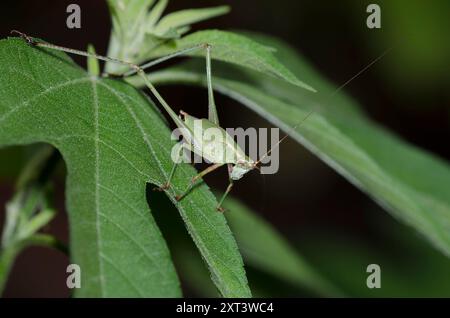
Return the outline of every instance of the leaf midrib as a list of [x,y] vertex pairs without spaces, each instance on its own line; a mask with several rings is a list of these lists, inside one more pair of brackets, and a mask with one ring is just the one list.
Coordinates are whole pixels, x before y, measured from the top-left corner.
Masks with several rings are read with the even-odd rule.
[[90,78],[92,89],[93,102],[94,112],[94,132],[95,136],[94,140],[95,156],[95,202],[96,224],[96,231],[98,255],[99,276],[100,286],[100,291],[102,298],[105,297],[105,280],[103,262],[101,256],[102,245],[101,238],[100,209],[100,194],[99,190],[100,182],[100,169],[99,164],[100,160],[99,141],[99,105],[97,87],[97,82],[95,78],[91,77]]

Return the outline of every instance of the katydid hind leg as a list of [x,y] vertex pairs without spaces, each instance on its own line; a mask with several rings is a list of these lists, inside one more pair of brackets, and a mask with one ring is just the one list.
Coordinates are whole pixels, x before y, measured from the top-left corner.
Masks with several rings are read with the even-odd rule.
[[217,163],[208,167],[202,171],[192,178],[186,190],[182,194],[175,197],[177,201],[181,200],[193,189],[196,184],[197,180],[203,177],[209,173],[216,170],[217,169],[222,166],[223,166],[223,163]]
[[229,183],[225,192],[222,196],[218,204],[217,209],[218,211],[223,213],[223,212],[227,211],[222,207],[222,205],[226,197],[229,193],[233,187],[234,183],[232,177],[231,179],[232,164],[228,164],[228,171],[229,179]]

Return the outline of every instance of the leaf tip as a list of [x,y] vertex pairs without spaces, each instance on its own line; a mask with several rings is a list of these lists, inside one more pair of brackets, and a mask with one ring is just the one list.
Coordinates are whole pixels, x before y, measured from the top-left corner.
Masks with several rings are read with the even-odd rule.
[[291,83],[297,86],[307,90],[314,93],[317,93],[317,90],[311,86],[298,79],[296,76],[295,79]]

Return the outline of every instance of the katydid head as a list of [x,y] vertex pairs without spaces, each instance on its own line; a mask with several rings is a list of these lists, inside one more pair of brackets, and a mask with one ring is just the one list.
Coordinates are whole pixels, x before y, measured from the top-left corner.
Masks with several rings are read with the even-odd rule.
[[260,167],[259,166],[262,162],[262,160],[270,154],[272,150],[280,145],[280,143],[284,141],[288,135],[287,135],[282,138],[282,139],[278,141],[276,145],[269,150],[255,162],[255,161],[248,157],[244,159],[238,160],[233,167],[230,175],[232,180],[238,180],[242,178],[246,173],[254,169],[261,171]]
[[246,173],[252,170],[256,167],[255,162],[249,158],[245,159],[247,160],[238,160],[234,166],[232,168],[230,176],[232,180],[238,180],[242,178]]

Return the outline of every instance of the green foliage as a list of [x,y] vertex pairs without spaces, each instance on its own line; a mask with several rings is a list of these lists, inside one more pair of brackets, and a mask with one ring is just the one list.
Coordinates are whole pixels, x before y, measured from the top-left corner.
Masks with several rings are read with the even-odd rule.
[[26,247],[30,245],[41,245],[63,249],[60,243],[54,238],[48,235],[38,233],[38,231],[52,220],[56,212],[50,205],[47,194],[49,186],[47,180],[46,171],[51,169],[55,160],[52,160],[53,149],[48,146],[40,149],[24,168],[16,186],[16,193],[12,199],[6,204],[5,223],[1,239],[0,262],[0,295],[5,287],[7,278],[13,264],[15,257]]
[[194,9],[184,10],[168,14],[161,19],[155,26],[153,32],[155,35],[164,36],[165,34],[169,34],[172,29],[178,34],[183,33],[189,25],[205,20],[212,18],[216,16],[225,14],[229,12],[229,8],[226,6],[222,6],[220,7],[200,9]]
[[272,226],[252,212],[244,205],[236,200],[230,198],[225,201],[224,206],[232,212],[227,214],[227,219],[235,236],[244,259],[247,264],[278,277],[287,282],[297,285],[302,288],[307,288],[317,295],[332,297],[341,295],[340,291],[325,279],[311,266],[300,255]]
[[[166,122],[150,99],[124,81],[98,77],[99,65],[95,59],[88,59],[88,73],[77,66],[63,53],[31,47],[19,39],[0,40],[0,147],[41,143],[51,144],[60,152],[67,166],[66,202],[70,221],[70,261],[81,266],[83,285],[74,296],[120,297],[181,297],[180,283],[166,242],[147,204],[146,191],[148,183],[160,187],[166,182],[173,164],[170,155],[173,143]],[[450,169],[445,162],[404,142],[366,117],[355,101],[343,94],[336,94],[335,87],[320,76],[296,52],[280,41],[256,34],[239,35],[235,33],[213,30],[200,31],[184,36],[191,24],[227,13],[228,7],[183,10],[163,16],[168,0],[108,0],[113,23],[108,56],[138,63],[198,44],[212,44],[214,89],[240,102],[285,131],[380,204],[393,215],[416,229],[446,255],[450,257]],[[250,212],[248,208],[233,200],[226,202],[232,211],[227,217],[236,236],[237,244],[223,215],[215,210],[217,202],[206,184],[201,184],[181,202],[175,202],[175,194],[181,194],[197,171],[188,165],[181,165],[177,170],[170,189],[166,193],[179,212],[182,220],[221,295],[227,297],[251,297],[238,244],[248,265],[321,295],[338,295],[339,291],[300,256],[269,224]],[[36,233],[54,214],[44,202],[44,193],[33,189],[26,198],[19,192],[8,208],[8,215],[18,216],[4,232],[0,262],[0,287],[2,287],[15,256],[29,244],[57,245],[53,238]],[[204,60],[149,74],[150,80],[158,85],[176,83],[205,85]],[[106,72],[117,73],[125,71],[123,66],[107,63]],[[183,263],[193,272],[198,260],[192,259]],[[143,84],[135,77],[127,80],[138,88]],[[192,56],[203,57],[205,52],[197,51]],[[194,276],[204,280],[203,271]],[[40,169],[32,164],[28,172]]]
[[[394,220],[390,220],[387,215],[382,215],[370,213],[368,217],[370,223],[369,227],[371,234],[379,238],[375,241],[370,242],[351,235],[346,236],[318,230],[302,236],[301,241],[306,240],[313,244],[302,244],[302,251],[304,255],[315,268],[325,274],[348,295],[359,297],[450,297],[450,278],[448,271],[450,264],[450,259],[435,249],[430,248],[428,243],[419,236],[412,228],[401,225]],[[368,289],[364,283],[368,275],[364,270],[368,264],[375,263],[379,264],[382,270],[382,287],[378,289]],[[391,244],[389,249],[384,248],[387,244]]]
[[[360,189],[365,192],[394,216],[415,228],[432,242],[435,247],[450,257],[450,169],[446,163],[433,155],[406,143],[390,132],[375,124],[362,113],[355,102],[343,94],[335,95],[335,88],[322,78],[296,53],[285,44],[267,37],[253,35],[263,43],[277,48],[277,54],[294,73],[304,79],[320,92],[314,93],[299,89],[282,81],[254,72],[236,68],[231,70],[229,65],[220,67],[215,64],[214,85],[216,90],[240,102],[285,131]],[[204,76],[198,65],[188,65],[153,73],[149,79],[156,83],[187,83],[199,85],[205,85]],[[302,122],[295,130],[291,128]],[[307,117],[312,109],[314,114]]]
[[[258,43],[247,37],[230,32],[215,30],[206,30],[193,33],[171,43],[154,50],[151,55],[153,57],[166,55],[176,50],[191,47],[203,43],[207,43],[212,46],[211,57],[217,60],[227,62],[246,67],[283,79],[288,82],[314,92],[315,90],[309,85],[301,81],[273,55],[274,49],[269,46],[265,46]],[[195,51],[190,55],[204,56],[204,52]]]
[[[207,8],[183,10],[171,13],[163,17],[163,13],[167,6],[169,0],[160,0],[156,2],[152,0],[137,1],[131,0],[108,0],[108,2],[113,22],[113,30],[112,30],[108,53],[109,56],[136,63],[140,63],[149,58],[154,49],[164,44],[169,40],[178,38],[190,29],[190,25],[205,20],[221,15],[226,14],[230,9],[226,6]],[[107,63],[106,70],[111,73],[117,73],[124,71],[124,67],[116,64]]]
[[[19,38],[0,41],[0,94],[2,101],[0,108],[0,146],[41,142],[50,143],[60,151],[66,163],[68,172],[67,189],[67,205],[70,219],[71,235],[70,247],[72,262],[79,264],[82,269],[83,288],[78,291],[77,296],[180,296],[179,283],[166,244],[151,215],[146,201],[145,192],[147,181],[160,187],[165,183],[173,163],[170,158],[171,143],[169,130],[151,101],[130,86],[122,82],[90,76],[68,59],[66,55],[33,48]],[[187,228],[209,268],[213,279],[220,292],[227,297],[250,296],[241,258],[232,235],[223,216],[215,210],[217,202],[204,183],[185,200],[176,204]],[[188,182],[195,174],[195,169],[183,164],[177,172],[172,188],[168,193],[172,201],[175,194],[184,190]]]
[[[242,253],[249,277],[249,282],[253,296],[258,297],[279,296],[280,291],[270,284],[274,282],[283,289],[290,288],[297,293],[301,292],[307,295],[335,297],[342,296],[340,290],[312,266],[308,262],[273,226],[239,201],[228,196],[224,203],[227,210],[225,216],[235,236],[239,249]],[[165,237],[171,249],[171,253],[178,272],[183,282],[199,296],[212,297],[218,297],[217,291],[208,277],[208,273],[202,262],[200,255],[195,250],[195,246],[189,241],[182,224],[177,218],[173,217],[173,206],[159,193],[151,193],[150,198],[151,208],[162,229],[171,228],[170,232],[165,233]],[[261,280],[251,275],[257,271],[262,273]],[[262,289],[260,285],[264,285]]]

